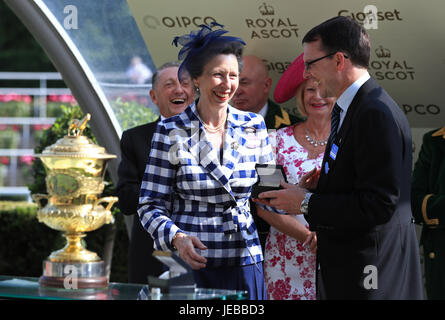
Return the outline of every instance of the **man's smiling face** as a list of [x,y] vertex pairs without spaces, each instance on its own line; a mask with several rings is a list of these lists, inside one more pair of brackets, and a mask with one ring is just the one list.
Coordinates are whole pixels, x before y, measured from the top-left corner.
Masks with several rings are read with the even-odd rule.
[[190,78],[185,78],[181,83],[178,79],[178,67],[174,66],[161,70],[158,79],[150,92],[152,100],[159,108],[161,114],[167,118],[183,112],[187,106],[193,102],[194,96],[192,85]]

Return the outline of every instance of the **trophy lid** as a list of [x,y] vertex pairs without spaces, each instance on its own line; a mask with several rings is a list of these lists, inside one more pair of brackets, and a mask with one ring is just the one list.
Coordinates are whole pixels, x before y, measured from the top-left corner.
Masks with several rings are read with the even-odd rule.
[[108,154],[104,148],[94,143],[86,137],[81,134],[86,127],[87,122],[91,119],[91,115],[88,112],[82,120],[73,119],[70,124],[67,135],[60,139],[52,145],[45,148],[41,154],[36,154],[35,157],[58,157],[79,158],[102,159],[109,159],[116,158],[116,155]]

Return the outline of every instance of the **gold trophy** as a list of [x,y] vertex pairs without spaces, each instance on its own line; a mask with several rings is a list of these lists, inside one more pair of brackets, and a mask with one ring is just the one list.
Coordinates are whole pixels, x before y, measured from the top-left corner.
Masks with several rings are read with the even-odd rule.
[[[42,160],[47,174],[46,183],[48,194],[33,194],[33,199],[39,207],[37,214],[38,221],[43,223],[53,229],[64,232],[67,242],[64,248],[53,252],[43,263],[43,274],[39,279],[40,286],[62,288],[102,288],[108,286],[108,276],[105,271],[105,264],[96,253],[87,250],[82,244],[81,240],[87,232],[95,230],[106,224],[113,222],[111,207],[119,199],[115,197],[107,197],[99,198],[104,188],[104,177],[106,169],[106,162],[117,156],[106,153],[105,149],[95,144],[82,133],[91,117],[89,113],[81,120],[72,120],[68,130],[68,134],[36,156]],[[41,200],[47,198],[47,204],[43,206]],[[106,207],[101,205],[106,203]]]

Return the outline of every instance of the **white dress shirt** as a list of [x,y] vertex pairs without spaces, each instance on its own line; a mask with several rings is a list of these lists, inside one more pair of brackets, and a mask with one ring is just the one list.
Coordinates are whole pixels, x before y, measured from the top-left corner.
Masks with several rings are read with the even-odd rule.
[[268,107],[268,102],[266,102],[266,103],[262,108],[257,114],[261,115],[264,119],[265,118],[267,113]]
[[340,114],[340,120],[338,128],[338,132],[339,131],[345,117],[348,109],[353,99],[360,88],[370,77],[369,73],[367,72],[364,74],[346,89],[338,99],[336,102],[342,110]]

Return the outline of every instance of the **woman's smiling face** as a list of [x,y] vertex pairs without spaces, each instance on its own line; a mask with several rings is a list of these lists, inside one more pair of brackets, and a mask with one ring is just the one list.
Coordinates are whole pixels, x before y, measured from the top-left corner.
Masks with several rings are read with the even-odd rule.
[[306,80],[304,91],[304,109],[308,115],[330,115],[333,107],[335,103],[335,98],[322,98],[319,86],[317,81],[312,78]]
[[218,106],[225,107],[233,96],[239,85],[239,73],[238,62],[236,56],[232,54],[219,54],[207,63],[204,67],[202,75],[194,80],[195,86],[199,88],[200,96],[200,101],[205,105]]

